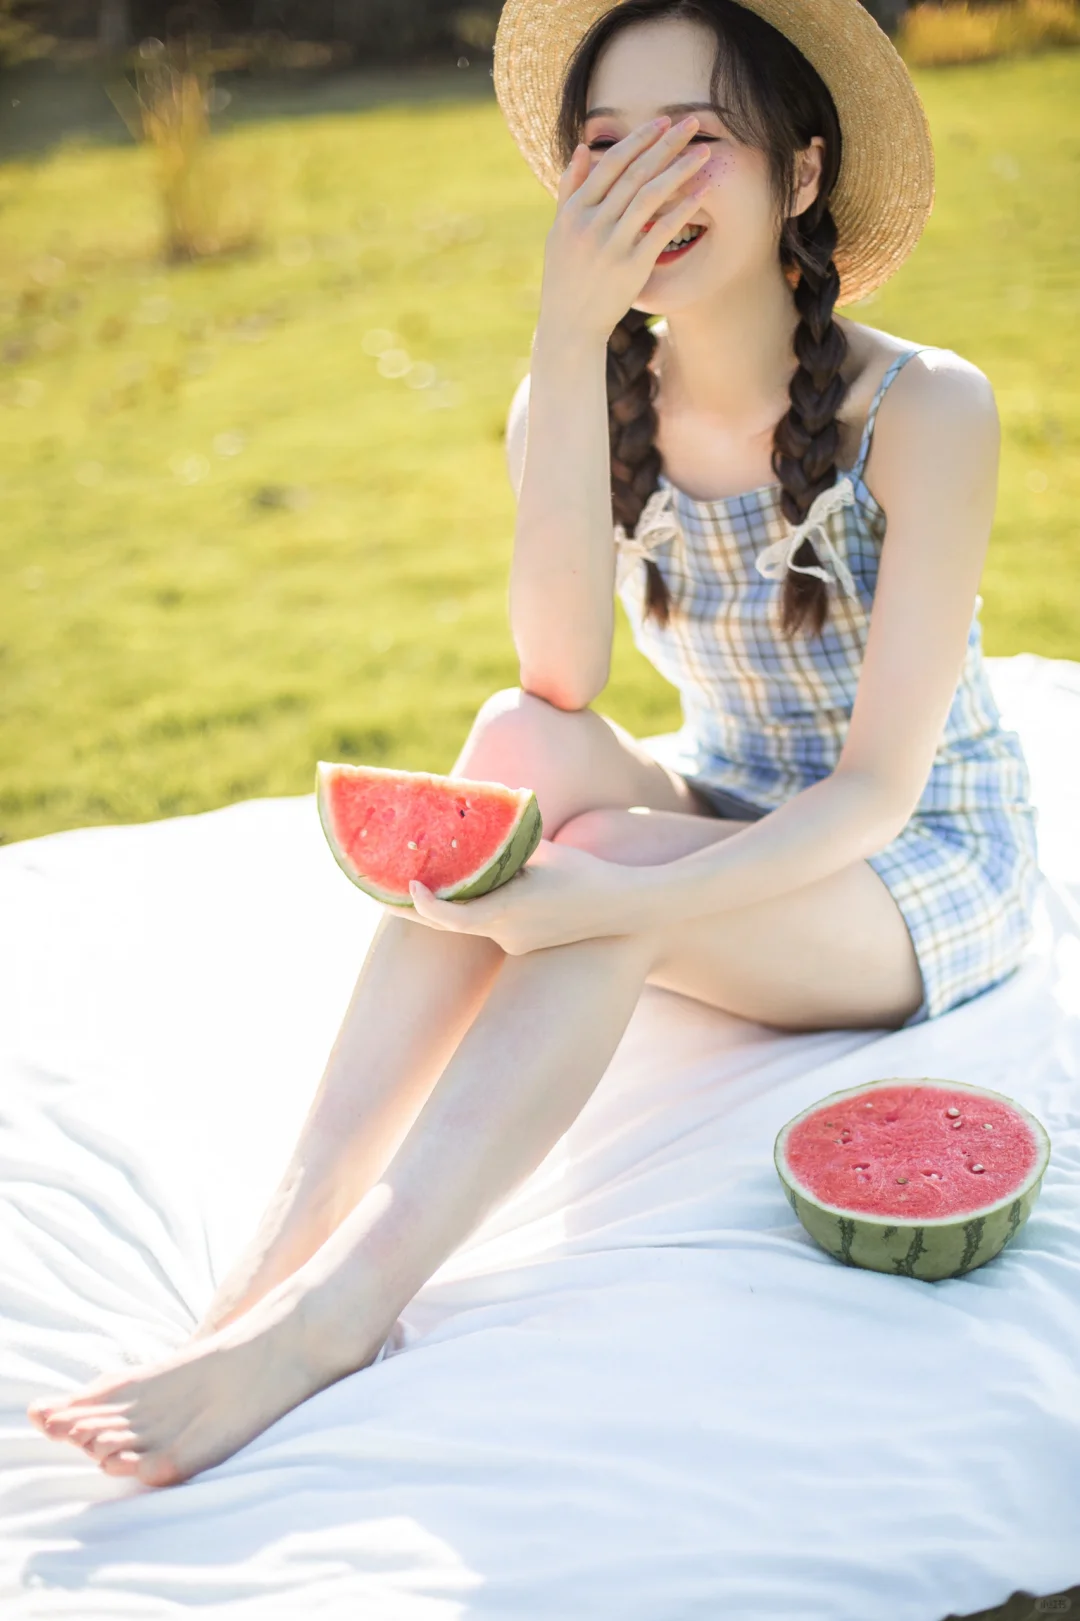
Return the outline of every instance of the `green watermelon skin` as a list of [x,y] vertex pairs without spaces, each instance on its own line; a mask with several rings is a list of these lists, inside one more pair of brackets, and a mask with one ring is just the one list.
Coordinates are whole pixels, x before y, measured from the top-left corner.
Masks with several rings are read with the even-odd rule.
[[[788,1122],[775,1139],[774,1162],[788,1202],[804,1228],[821,1248],[843,1264],[932,1282],[962,1276],[998,1256],[1022,1229],[1040,1192],[1051,1149],[1049,1136],[1035,1116],[1002,1093],[961,1083],[926,1077],[912,1079],[895,1077],[828,1094]],[[1035,1137],[1039,1149],[1033,1170],[1010,1195],[982,1209],[946,1219],[905,1221],[894,1215],[879,1217],[853,1211],[848,1214],[815,1201],[790,1173],[783,1153],[788,1132],[803,1119],[830,1104],[873,1095],[876,1086],[914,1085],[920,1081],[1006,1103],[1025,1120]]]
[[471,884],[457,890],[447,898],[458,900],[468,899],[488,893],[508,880],[523,866],[539,844],[542,834],[542,820],[535,794],[529,802],[512,836],[491,866]]
[[[494,852],[482,871],[472,874],[464,883],[432,889],[437,899],[462,900],[486,894],[511,878],[535,850],[542,836],[542,817],[535,794],[530,794],[518,820],[504,844]],[[336,768],[329,762],[318,762],[316,769],[316,803],[324,835],[336,862],[352,883],[374,899],[400,909],[415,909],[409,895],[386,889],[368,877],[358,872],[339,842],[334,828],[331,810],[326,798],[324,773]],[[402,773],[435,782],[466,781],[444,777],[436,773]],[[481,789],[486,785],[469,781],[468,786]]]

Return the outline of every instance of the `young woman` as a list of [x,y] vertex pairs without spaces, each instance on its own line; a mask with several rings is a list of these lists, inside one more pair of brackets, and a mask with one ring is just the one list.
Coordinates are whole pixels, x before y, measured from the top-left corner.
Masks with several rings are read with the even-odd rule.
[[[1037,864],[1027,773],[1017,737],[1002,729],[982,664],[977,594],[994,508],[999,430],[986,376],[952,351],[912,343],[835,315],[834,306],[879,286],[913,247],[932,204],[932,157],[922,108],[897,53],[856,0],[626,0],[507,0],[496,46],[496,92],[515,138],[559,205],[547,241],[531,373],[512,408],[507,447],[519,501],[509,605],[522,682],[483,703],[452,772],[536,789],[547,835],[521,874],[489,896],[448,904],[417,888],[414,912],[383,915],[294,1156],[258,1233],[187,1345],[160,1363],[33,1404],[30,1415],[50,1435],[77,1443],[108,1472],[168,1485],[222,1460],[310,1394],[384,1354],[401,1310],[444,1260],[551,1149],[595,1090],[647,982],[781,1028],[892,1027],[936,1017],[1013,973],[1027,944]],[[676,770],[592,707],[608,678],[616,587],[644,652],[680,691],[686,718]]]

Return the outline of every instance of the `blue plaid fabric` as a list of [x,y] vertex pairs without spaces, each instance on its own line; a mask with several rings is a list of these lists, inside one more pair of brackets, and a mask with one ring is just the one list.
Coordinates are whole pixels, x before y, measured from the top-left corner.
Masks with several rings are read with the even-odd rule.
[[[882,396],[901,367],[925,345],[899,354],[884,375],[870,409],[855,465],[821,496],[796,532],[781,513],[779,485],[767,485],[738,496],[700,501],[675,488],[663,473],[631,537],[616,524],[617,586],[637,647],[680,694],[684,720],[676,741],[675,768],[708,798],[710,788],[765,813],[835,769],[848,727],[868,631],[886,518],[862,477]],[[983,662],[978,597],[961,674],[933,765],[917,808],[898,837],[867,860],[889,889],[907,923],[923,975],[925,999],[908,1024],[932,1018],[988,989],[1015,971],[1031,936],[1033,900],[1040,878],[1028,770],[1018,735],[1003,728]],[[784,567],[807,533],[829,584],[829,618],[822,637],[783,635],[779,614]],[[644,618],[647,555],[661,570],[672,598],[668,626]],[[731,800],[713,796],[719,814],[730,814]]]

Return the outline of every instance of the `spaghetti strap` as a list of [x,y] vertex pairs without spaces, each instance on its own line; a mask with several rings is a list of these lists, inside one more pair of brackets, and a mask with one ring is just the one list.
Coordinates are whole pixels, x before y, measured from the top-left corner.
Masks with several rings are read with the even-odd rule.
[[870,447],[873,430],[879,406],[889,385],[894,377],[913,356],[934,347],[930,345],[914,346],[897,356],[889,366],[884,375],[872,400],[860,445],[856,462],[850,471],[853,476],[861,478],[863,474]]

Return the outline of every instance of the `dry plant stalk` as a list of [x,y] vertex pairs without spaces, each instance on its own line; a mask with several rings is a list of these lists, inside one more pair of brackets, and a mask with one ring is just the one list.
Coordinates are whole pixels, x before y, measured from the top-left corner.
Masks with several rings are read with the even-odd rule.
[[1013,0],[992,4],[970,4],[965,0],[949,0],[944,4],[924,2],[911,7],[902,21],[898,42],[902,55],[909,64],[919,67],[956,65],[1080,44],[1080,9],[1075,0]]
[[165,233],[164,254],[169,262],[188,261],[249,248],[257,234],[250,208],[250,193],[244,192],[224,163],[220,148],[211,136],[209,109],[215,67],[221,65],[202,40],[190,38],[175,41],[145,40],[138,48],[134,62],[136,90],[124,79],[107,87],[110,95],[135,138],[151,145],[155,151],[157,180]]

